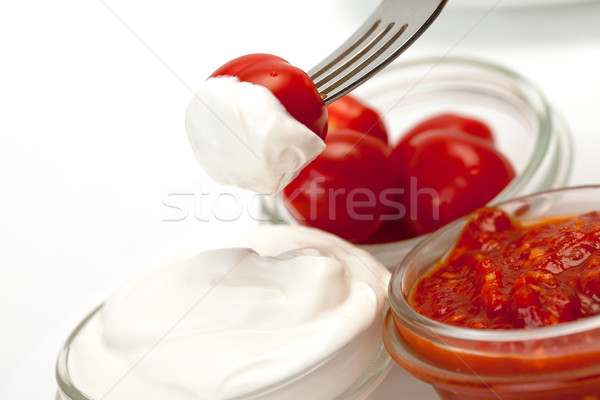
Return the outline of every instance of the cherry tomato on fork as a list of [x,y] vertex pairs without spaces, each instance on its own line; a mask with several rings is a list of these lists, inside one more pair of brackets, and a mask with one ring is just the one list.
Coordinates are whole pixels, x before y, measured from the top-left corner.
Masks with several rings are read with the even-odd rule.
[[331,131],[326,140],[326,149],[312,162],[283,190],[284,205],[300,224],[316,227],[335,234],[347,240],[357,243],[372,235],[381,224],[381,216],[387,208],[380,200],[381,192],[389,186],[389,156],[391,149],[379,139],[353,130]]
[[432,231],[487,204],[514,178],[515,172],[509,162],[489,141],[452,129],[437,129],[421,133],[399,143],[394,149],[390,157],[395,182],[398,187],[403,188],[402,201],[407,210],[406,224],[415,236]]
[[377,111],[367,105],[355,97],[347,94],[327,106],[329,127],[330,131],[341,129],[351,129],[377,137],[385,143],[388,143],[388,133],[384,121]]
[[273,55],[260,53],[241,56],[226,63],[213,72],[210,77],[227,76],[233,76],[242,81],[261,85],[268,88],[294,118],[305,125],[323,140],[327,134],[327,108],[310,77],[303,71],[281,58]]
[[413,127],[401,137],[401,141],[408,141],[415,136],[433,129],[451,129],[455,130],[484,139],[491,144],[494,144],[494,138],[491,130],[486,124],[479,120],[463,115],[452,113],[442,113],[424,120]]

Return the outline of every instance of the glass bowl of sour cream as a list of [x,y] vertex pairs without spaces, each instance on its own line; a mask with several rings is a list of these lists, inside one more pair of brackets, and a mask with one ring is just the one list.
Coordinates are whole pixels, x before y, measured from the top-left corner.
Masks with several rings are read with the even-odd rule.
[[[516,72],[494,63],[476,59],[453,57],[434,57],[393,63],[355,91],[354,95],[379,112],[387,125],[391,145],[395,144],[402,134],[418,123],[432,116],[447,113],[469,116],[480,120],[490,127],[494,135],[496,148],[507,158],[515,169],[516,177],[490,203],[502,201],[526,194],[565,186],[570,176],[572,160],[571,134],[565,122],[536,85]],[[371,254],[392,270],[414,246],[430,234],[404,240],[380,243],[358,244]],[[271,223],[297,223],[285,206],[281,196],[264,198],[263,207]]]
[[60,352],[56,368],[58,388],[57,398],[67,400],[93,400],[108,398],[116,400],[155,399],[188,400],[197,399],[345,399],[366,400],[386,375],[392,364],[382,342],[383,317],[387,308],[387,288],[390,272],[369,254],[334,236],[314,229],[294,226],[269,226],[227,240],[224,247],[205,250],[153,268],[125,283],[75,328]]

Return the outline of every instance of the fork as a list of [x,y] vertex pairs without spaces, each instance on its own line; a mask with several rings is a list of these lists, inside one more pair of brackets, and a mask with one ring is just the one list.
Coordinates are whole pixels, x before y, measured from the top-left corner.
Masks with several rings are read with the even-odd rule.
[[329,104],[359,86],[391,62],[412,44],[430,25],[439,15],[447,0],[383,0],[366,22],[361,25],[353,35],[329,56],[307,73],[315,84],[325,103]]

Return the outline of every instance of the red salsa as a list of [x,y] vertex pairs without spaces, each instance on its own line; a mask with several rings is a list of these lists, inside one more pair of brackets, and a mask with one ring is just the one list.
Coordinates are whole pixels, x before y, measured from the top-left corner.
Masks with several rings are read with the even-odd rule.
[[593,212],[573,217],[548,219],[533,223],[521,224],[499,209],[485,208],[476,213],[466,227],[451,253],[415,285],[409,299],[410,305],[418,312],[434,320],[453,325],[472,328],[494,329],[535,328],[574,320],[600,314],[600,213]]

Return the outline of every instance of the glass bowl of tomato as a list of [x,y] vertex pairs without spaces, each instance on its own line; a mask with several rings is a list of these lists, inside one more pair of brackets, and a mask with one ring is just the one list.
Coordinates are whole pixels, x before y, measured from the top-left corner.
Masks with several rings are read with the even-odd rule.
[[588,400],[600,398],[600,259],[600,186],[584,186],[552,190],[522,197],[481,209],[444,227],[414,247],[392,274],[389,289],[390,308],[384,324],[384,344],[395,362],[420,379],[431,384],[443,400],[465,399],[472,400],[533,400]]
[[[465,58],[441,57],[393,63],[351,94],[377,115],[362,110],[359,119],[354,103],[332,109],[340,99],[328,106],[329,118],[328,148],[295,179],[279,196],[266,200],[263,205],[271,223],[297,223],[311,225],[334,233],[370,252],[390,269],[394,268],[412,247],[432,232],[482,206],[526,194],[566,186],[571,171],[572,149],[569,129],[541,91],[532,83],[514,71],[486,61]],[[336,157],[345,158],[345,163],[336,163]],[[350,122],[338,117],[341,112]]]

